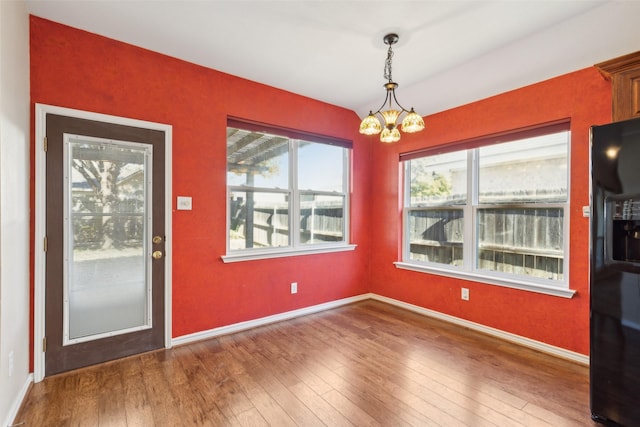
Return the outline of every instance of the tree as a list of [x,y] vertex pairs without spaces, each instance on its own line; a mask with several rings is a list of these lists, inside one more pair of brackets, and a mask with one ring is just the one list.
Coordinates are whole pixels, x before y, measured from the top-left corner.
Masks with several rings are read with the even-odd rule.
[[[74,246],[97,249],[118,248],[126,244],[128,239],[137,242],[142,239],[141,217],[140,213],[144,206],[144,179],[143,156],[140,152],[126,148],[121,149],[102,145],[88,144],[78,144],[73,147],[71,164],[72,168],[72,204],[74,236]],[[82,181],[78,175],[82,175]]]
[[421,198],[421,197],[444,196],[450,195],[452,190],[452,185],[449,179],[444,175],[434,171],[430,171],[428,165],[421,162],[415,162],[411,162],[411,196]]

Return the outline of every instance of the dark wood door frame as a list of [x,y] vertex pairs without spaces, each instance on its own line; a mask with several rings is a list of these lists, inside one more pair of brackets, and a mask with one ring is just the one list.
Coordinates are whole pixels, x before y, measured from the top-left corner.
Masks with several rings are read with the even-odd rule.
[[46,116],[50,114],[151,129],[163,131],[165,135],[165,226],[165,293],[164,297],[165,331],[164,344],[165,348],[171,348],[171,315],[172,227],[172,156],[172,127],[169,125],[59,107],[41,104],[35,104],[35,139],[34,143],[35,163],[35,175],[34,238],[33,242],[34,266],[34,381],[39,382],[44,378],[45,368],[44,338],[45,334],[45,264],[44,243],[46,231],[46,156],[44,151],[46,130]]

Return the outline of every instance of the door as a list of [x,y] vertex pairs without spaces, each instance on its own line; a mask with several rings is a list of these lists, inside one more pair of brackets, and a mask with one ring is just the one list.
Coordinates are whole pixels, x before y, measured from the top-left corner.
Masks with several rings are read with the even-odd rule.
[[163,347],[164,343],[164,223],[164,155],[165,133],[161,131],[51,114],[46,115],[46,179],[45,376]]

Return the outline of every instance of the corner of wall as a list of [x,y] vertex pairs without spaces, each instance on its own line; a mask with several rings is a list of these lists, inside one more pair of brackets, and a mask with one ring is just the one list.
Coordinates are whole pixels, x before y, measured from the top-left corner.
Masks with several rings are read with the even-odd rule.
[[29,371],[30,302],[29,297],[29,150],[30,143],[29,50],[29,16],[24,1],[0,1],[0,419],[6,425],[11,425],[31,382]]

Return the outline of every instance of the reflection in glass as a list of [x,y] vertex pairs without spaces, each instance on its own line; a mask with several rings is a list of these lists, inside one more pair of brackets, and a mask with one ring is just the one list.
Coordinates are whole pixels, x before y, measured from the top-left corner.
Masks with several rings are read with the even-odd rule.
[[289,138],[232,128],[227,129],[227,185],[234,186],[243,186],[265,188],[276,188],[285,189],[289,187]]
[[65,143],[65,249],[66,253],[65,274],[65,342],[81,342],[103,334],[114,334],[150,327],[149,279],[146,264],[147,213],[148,207],[146,200],[149,195],[149,166],[151,151],[150,145],[110,141],[85,137],[71,137],[67,135]]

